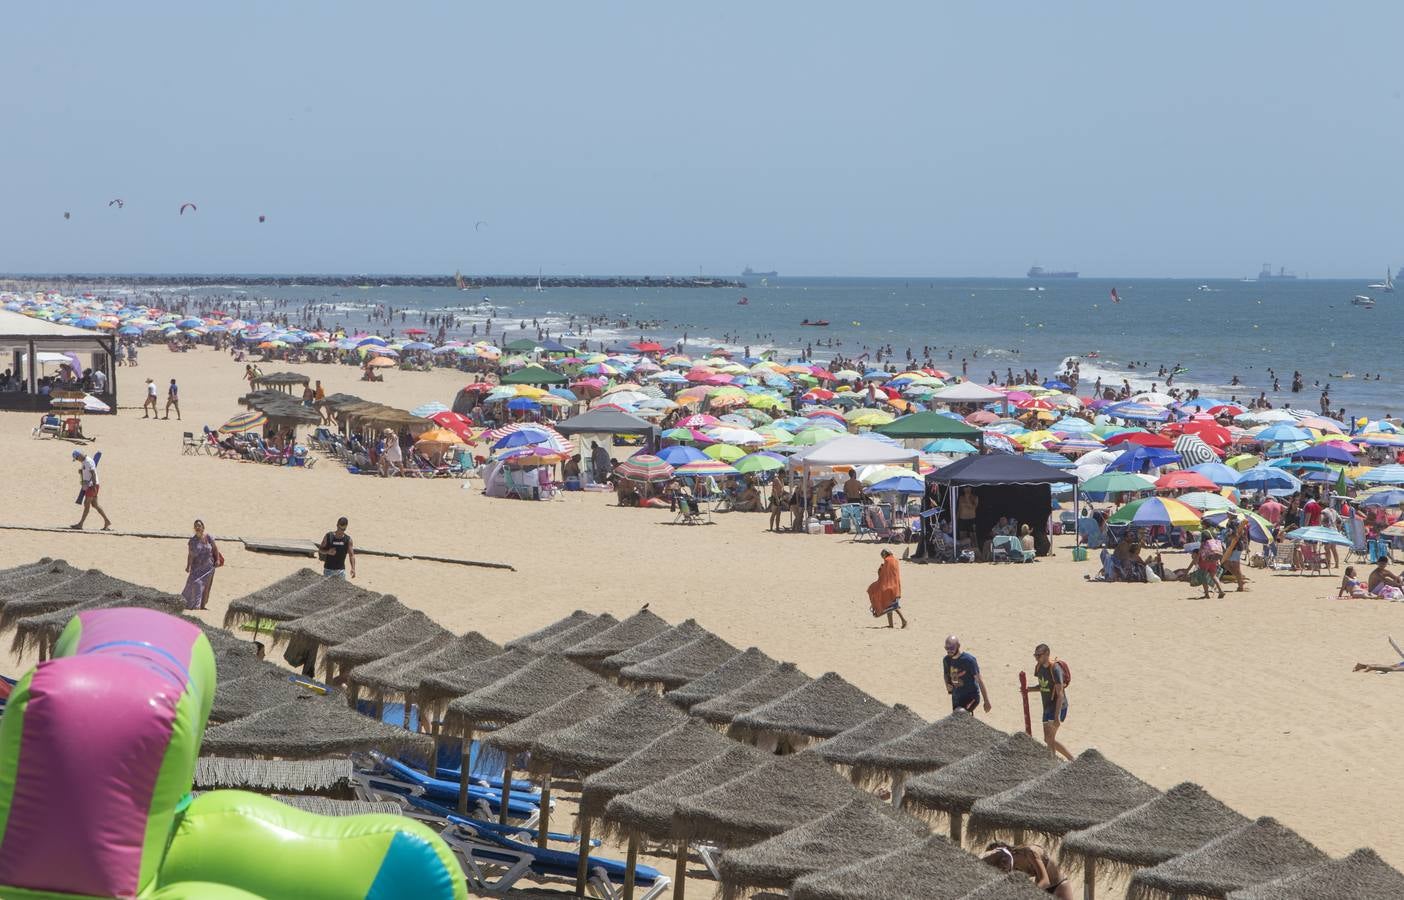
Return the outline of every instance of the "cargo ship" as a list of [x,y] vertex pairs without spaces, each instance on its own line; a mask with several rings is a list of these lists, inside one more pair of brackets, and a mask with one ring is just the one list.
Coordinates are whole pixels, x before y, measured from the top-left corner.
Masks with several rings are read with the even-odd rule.
[[1026,274],[1028,278],[1033,279],[1062,278],[1078,278],[1080,274],[1076,271],[1049,271],[1040,266],[1032,266]]
[[779,273],[775,271],[756,271],[747,265],[742,273],[742,277],[777,278]]
[[1257,281],[1296,280],[1298,276],[1290,273],[1286,273],[1285,267],[1279,267],[1278,272],[1273,273],[1269,263],[1264,263],[1262,269],[1257,277]]

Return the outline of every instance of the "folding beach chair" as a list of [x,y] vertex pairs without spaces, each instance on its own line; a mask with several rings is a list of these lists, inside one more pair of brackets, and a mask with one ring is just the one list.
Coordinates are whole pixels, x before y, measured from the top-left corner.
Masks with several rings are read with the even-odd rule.
[[1353,559],[1374,562],[1367,539],[1363,519],[1353,515],[1345,519],[1345,532],[1351,541],[1351,546],[1346,554],[1345,563],[1350,563]]
[[196,439],[193,432],[184,432],[182,436],[182,455],[195,455],[199,453],[204,445],[203,442]]

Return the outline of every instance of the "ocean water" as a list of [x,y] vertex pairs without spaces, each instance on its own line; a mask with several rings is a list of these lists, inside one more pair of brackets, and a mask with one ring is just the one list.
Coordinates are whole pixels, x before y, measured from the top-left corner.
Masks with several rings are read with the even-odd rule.
[[[739,289],[507,289],[469,290],[405,288],[283,288],[187,291],[247,302],[258,297],[286,302],[290,313],[305,303],[332,304],[347,324],[375,330],[365,311],[380,303],[409,311],[401,328],[417,325],[416,312],[454,312],[482,336],[490,303],[493,339],[535,336],[532,319],[557,337],[611,343],[643,337],[669,345],[686,335],[686,352],[697,353],[715,346],[780,350],[782,357],[808,348],[819,361],[838,353],[851,357],[888,345],[900,366],[909,348],[919,361],[928,347],[935,366],[959,373],[963,359],[971,378],[984,382],[991,371],[1037,369],[1041,379],[1056,373],[1065,357],[1081,356],[1084,394],[1098,375],[1112,385],[1126,377],[1137,391],[1165,385],[1158,366],[1186,368],[1174,383],[1214,396],[1247,400],[1265,391],[1273,404],[1318,409],[1321,389],[1329,384],[1332,405],[1354,415],[1401,414],[1400,370],[1390,359],[1404,334],[1404,320],[1395,308],[1404,294],[1374,293],[1379,304],[1372,310],[1351,305],[1352,296],[1367,292],[1364,281],[1307,280],[1267,282],[1131,279],[895,279],[781,278]],[[1293,370],[1301,370],[1305,388],[1295,396],[1288,391]],[[829,321],[825,328],[800,326],[804,319]],[[1269,368],[1277,373],[1282,390],[1273,391]],[[592,317],[604,317],[590,330],[581,323]],[[1111,302],[1114,287],[1122,302]]]

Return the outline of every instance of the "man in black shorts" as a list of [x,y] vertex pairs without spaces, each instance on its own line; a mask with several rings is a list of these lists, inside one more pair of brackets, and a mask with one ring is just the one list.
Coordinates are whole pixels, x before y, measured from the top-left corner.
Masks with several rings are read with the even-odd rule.
[[1073,756],[1057,738],[1058,730],[1068,715],[1068,704],[1066,692],[1066,681],[1063,668],[1052,656],[1049,646],[1041,643],[1035,649],[1036,667],[1034,673],[1038,685],[1025,688],[1025,692],[1040,691],[1043,710],[1042,723],[1045,742],[1055,755],[1061,755],[1071,761]]
[[346,578],[349,565],[349,576],[354,579],[356,575],[355,553],[352,539],[346,530],[349,523],[345,516],[338,519],[335,531],[326,533],[317,548],[324,564],[323,576]]
[[951,696],[953,710],[963,709],[973,715],[980,706],[983,697],[983,707],[986,713],[992,709],[975,657],[967,652],[962,652],[958,636],[950,635],[945,640],[946,655],[943,659],[943,672],[946,689]]

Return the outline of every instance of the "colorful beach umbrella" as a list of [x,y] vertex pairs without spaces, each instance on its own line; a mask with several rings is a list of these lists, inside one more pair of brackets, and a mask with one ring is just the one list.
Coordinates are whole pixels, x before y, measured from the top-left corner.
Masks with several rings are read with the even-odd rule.
[[751,474],[782,469],[785,465],[784,458],[777,454],[765,451],[761,451],[742,457],[734,463],[734,467],[742,474]]
[[638,454],[619,464],[614,470],[619,476],[633,481],[652,482],[664,482],[673,476],[674,468],[664,460],[656,456],[647,454]]
[[740,474],[737,469],[730,465],[717,460],[704,458],[704,460],[689,462],[675,469],[675,473],[680,476],[695,477],[722,477]]
[[1306,526],[1286,533],[1287,538],[1312,543],[1326,543],[1349,547],[1353,545],[1350,538],[1332,528],[1321,526]]
[[243,433],[260,429],[267,423],[267,416],[261,411],[253,410],[235,416],[224,423],[219,430],[225,434]]
[[1117,471],[1108,471],[1090,478],[1081,486],[1084,493],[1095,494],[1135,493],[1153,490],[1156,482],[1147,476],[1131,472]]
[[1235,508],[1235,504],[1230,500],[1217,492],[1197,491],[1184,494],[1174,498],[1186,505],[1202,512],[1213,512]]
[[1108,520],[1108,524],[1141,527],[1157,526],[1172,527],[1193,527],[1200,523],[1200,514],[1187,505],[1171,498],[1151,497],[1128,503],[1116,511]]
[[1185,470],[1180,470],[1167,473],[1159,477],[1155,482],[1156,488],[1162,490],[1217,490],[1217,485],[1210,479],[1201,473]]

